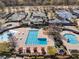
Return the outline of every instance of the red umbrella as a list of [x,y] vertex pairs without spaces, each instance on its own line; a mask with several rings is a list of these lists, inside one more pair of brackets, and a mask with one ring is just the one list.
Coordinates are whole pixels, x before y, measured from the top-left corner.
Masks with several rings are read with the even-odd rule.
[[23,51],[23,47],[21,47],[18,49],[19,53],[22,53]]
[[31,53],[30,48],[31,47],[27,47],[26,50],[27,53]]
[[44,48],[44,47],[41,48],[42,54],[44,54],[45,56],[46,52]]
[[33,49],[35,54],[36,53],[39,51],[37,51],[37,47],[36,47]]
[[23,47],[20,47],[19,50],[23,50]]

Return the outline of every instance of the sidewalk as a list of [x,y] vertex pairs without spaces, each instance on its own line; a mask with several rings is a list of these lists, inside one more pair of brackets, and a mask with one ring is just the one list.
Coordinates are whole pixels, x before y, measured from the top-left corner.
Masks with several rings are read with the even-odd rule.
[[22,59],[24,58],[18,57],[15,58],[11,57],[7,59]]

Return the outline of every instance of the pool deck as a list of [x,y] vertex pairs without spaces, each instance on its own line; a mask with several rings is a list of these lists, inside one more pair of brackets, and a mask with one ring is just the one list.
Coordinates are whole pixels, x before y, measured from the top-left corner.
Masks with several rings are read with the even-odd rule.
[[26,45],[25,42],[28,35],[29,31],[31,28],[17,28],[19,29],[14,29],[18,31],[17,35],[16,33],[15,36],[17,39],[16,43],[17,41],[17,45],[16,50],[18,50],[18,48],[23,47],[25,49],[28,47],[32,48],[31,49],[32,52],[33,50],[33,48],[36,47],[38,48],[38,51],[40,51],[42,46],[43,48],[44,46],[45,50],[47,50],[47,46],[54,46],[54,42],[50,39],[49,40],[48,36],[43,34],[43,30],[41,28],[39,31],[38,38],[47,38],[47,45],[38,45],[40,46],[36,45]]
[[52,41],[46,34],[45,36],[42,29],[40,29],[39,32],[38,38],[47,38],[47,46],[54,46],[54,41]]
[[[68,48],[66,49],[73,50],[79,50],[79,43],[77,44],[73,44],[67,43],[66,38],[62,38],[66,40],[61,40],[65,43],[63,44]],[[77,40],[79,41],[79,35],[76,34],[72,32],[67,31],[63,31],[61,34],[62,36],[67,33],[70,34],[74,34],[75,35]]]
[[25,43],[26,37],[28,34],[28,32],[26,28],[20,28],[15,30],[18,30],[18,33],[15,35],[17,39],[17,50],[19,47],[23,47],[24,48],[25,47]]

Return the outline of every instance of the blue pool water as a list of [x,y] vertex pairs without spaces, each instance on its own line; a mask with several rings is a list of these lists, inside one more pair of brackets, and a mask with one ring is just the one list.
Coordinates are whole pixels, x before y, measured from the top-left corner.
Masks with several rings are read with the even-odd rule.
[[38,36],[38,30],[30,30],[27,38],[26,37],[26,41],[25,44],[28,45],[46,45],[47,43],[47,42],[46,38],[37,38]]
[[9,37],[7,32],[6,32],[0,35],[0,41],[8,41],[8,37]]
[[9,36],[10,34],[14,35],[16,33],[11,32],[7,32],[9,31],[5,32],[2,34],[0,34],[0,41],[9,41]]
[[69,40],[66,40],[69,42],[67,43],[75,44],[79,43],[77,40],[75,35],[71,34],[65,34],[64,37]]

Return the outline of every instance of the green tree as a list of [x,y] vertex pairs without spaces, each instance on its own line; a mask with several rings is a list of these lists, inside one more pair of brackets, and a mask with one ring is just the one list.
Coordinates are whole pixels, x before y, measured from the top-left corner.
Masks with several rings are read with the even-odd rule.
[[57,49],[54,47],[48,46],[47,48],[48,54],[53,55],[55,55],[57,53]]
[[11,54],[12,50],[11,52],[12,47],[11,47],[10,43],[6,42],[1,42],[0,45],[0,55],[11,55]]

